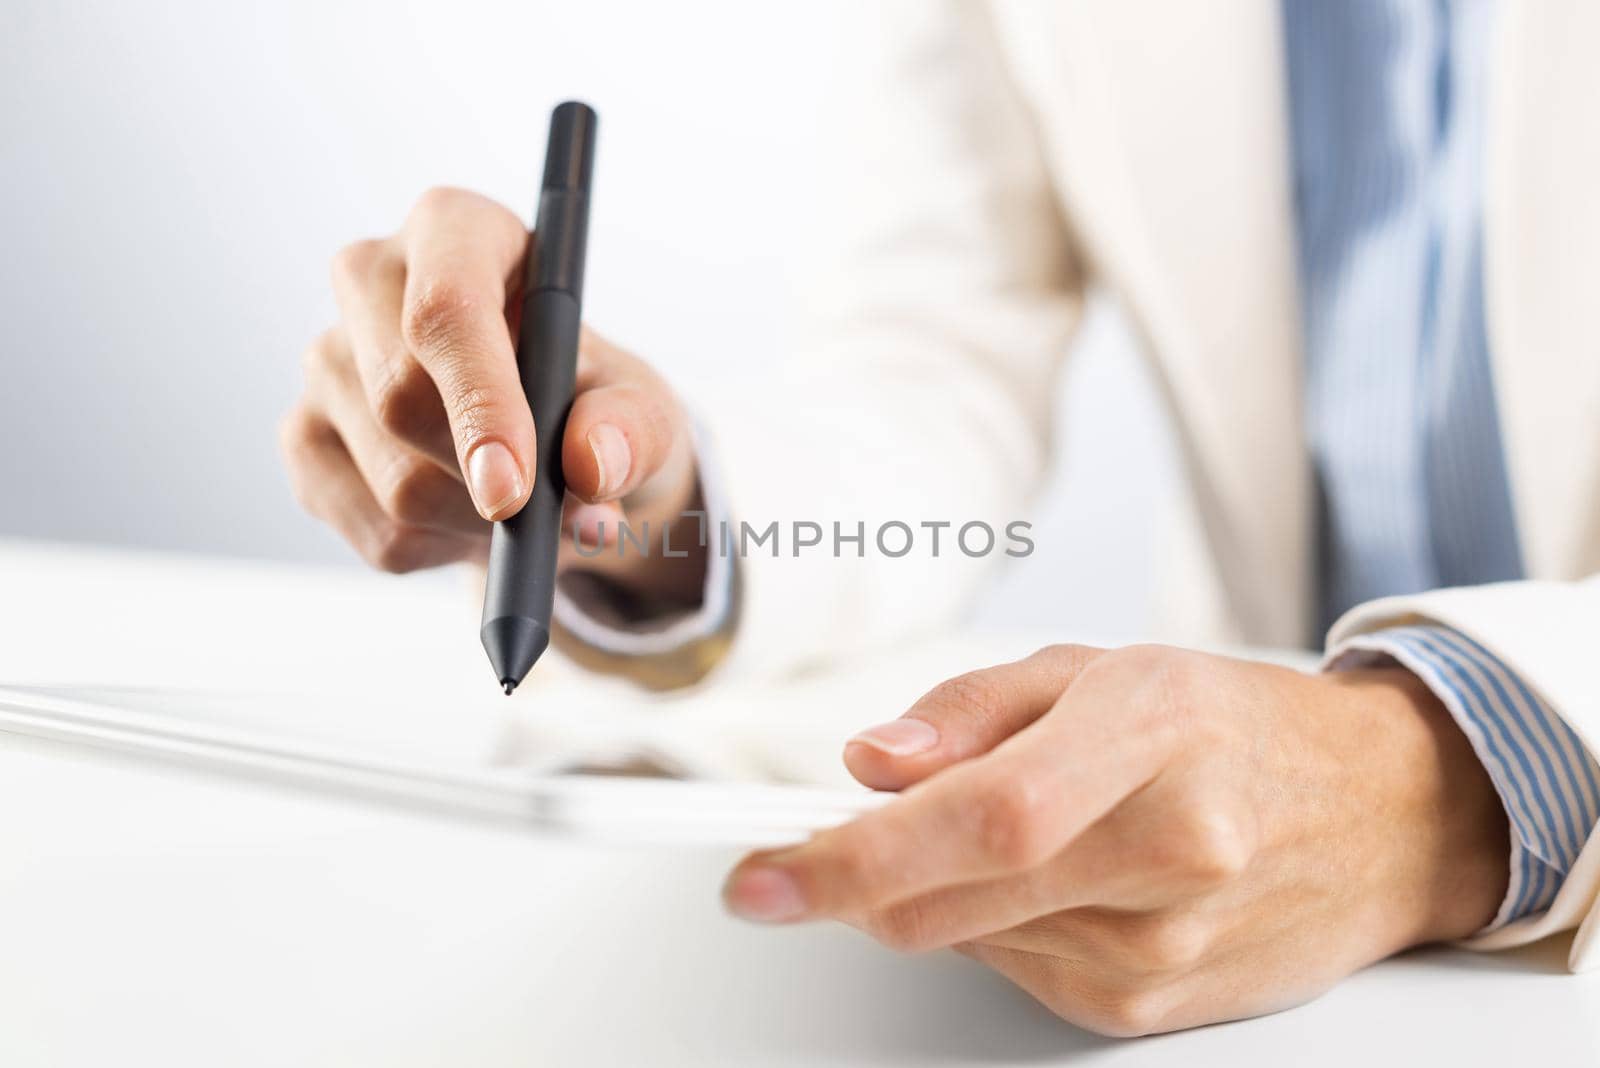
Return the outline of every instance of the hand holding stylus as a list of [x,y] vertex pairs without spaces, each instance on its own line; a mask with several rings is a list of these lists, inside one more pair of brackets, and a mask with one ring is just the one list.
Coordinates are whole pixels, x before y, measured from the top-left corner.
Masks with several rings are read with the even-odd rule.
[[[513,345],[529,237],[526,224],[505,207],[467,190],[435,189],[420,197],[398,234],[348,245],[335,259],[331,273],[342,321],[313,342],[305,354],[306,391],[283,425],[282,442],[297,495],[308,511],[326,521],[376,567],[398,573],[487,556],[490,522],[515,514],[527,501],[538,465],[533,419],[518,376]],[[576,522],[590,541],[604,519],[608,541],[624,511],[635,528],[649,520],[654,531],[692,507],[698,489],[688,418],[671,388],[643,361],[586,329],[580,344],[576,397],[561,448],[568,493],[565,528]],[[642,593],[697,598],[703,581],[703,559],[605,553],[580,563]],[[562,566],[579,562],[567,538]],[[696,539],[684,536],[672,542],[692,548]]]

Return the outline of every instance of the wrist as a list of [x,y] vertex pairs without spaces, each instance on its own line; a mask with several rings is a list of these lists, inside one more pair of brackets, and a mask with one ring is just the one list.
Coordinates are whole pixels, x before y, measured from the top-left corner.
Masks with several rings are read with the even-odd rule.
[[1401,915],[1409,916],[1408,945],[1466,938],[1490,923],[1503,901],[1509,877],[1510,832],[1504,807],[1484,766],[1446,708],[1428,686],[1402,666],[1347,672],[1353,685],[1370,685],[1374,699],[1393,707],[1382,710],[1387,736],[1399,758],[1383,762],[1390,773],[1385,809],[1393,817],[1388,827]]

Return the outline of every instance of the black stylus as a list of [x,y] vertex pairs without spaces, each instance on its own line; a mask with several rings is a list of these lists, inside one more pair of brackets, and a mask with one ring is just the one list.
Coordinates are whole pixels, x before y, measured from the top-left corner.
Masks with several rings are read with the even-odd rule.
[[552,112],[542,189],[527,261],[516,354],[521,381],[535,422],[537,451],[535,479],[529,500],[519,513],[493,526],[480,637],[497,677],[508,696],[522,681],[549,643],[565,481],[561,469],[561,442],[574,395],[589,204],[597,123],[596,113],[583,103],[565,102]]

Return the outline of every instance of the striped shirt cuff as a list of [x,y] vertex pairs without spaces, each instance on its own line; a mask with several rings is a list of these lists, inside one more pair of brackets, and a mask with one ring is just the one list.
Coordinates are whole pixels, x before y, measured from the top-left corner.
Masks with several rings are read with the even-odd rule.
[[1600,815],[1600,768],[1565,722],[1524,681],[1484,647],[1451,627],[1415,624],[1353,637],[1329,653],[1329,665],[1334,671],[1387,655],[1418,676],[1446,707],[1484,765],[1505,808],[1512,833],[1509,891],[1485,933],[1548,910]]

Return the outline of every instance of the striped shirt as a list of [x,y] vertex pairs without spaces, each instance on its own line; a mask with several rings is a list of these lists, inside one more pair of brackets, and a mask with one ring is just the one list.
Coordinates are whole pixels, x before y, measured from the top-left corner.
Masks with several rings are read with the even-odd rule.
[[[1519,578],[1523,571],[1498,423],[1484,314],[1482,236],[1483,148],[1488,49],[1493,12],[1490,0],[1283,0],[1307,365],[1305,405],[1319,507],[1320,621],[1325,626],[1355,604],[1388,595]],[[1355,647],[1391,656],[1429,685],[1467,736],[1504,803],[1513,837],[1509,891],[1490,929],[1547,910],[1598,817],[1597,765],[1551,708],[1488,650],[1447,627],[1405,627],[1359,638]]]
[[[1484,765],[1505,808],[1512,833],[1508,891],[1487,931],[1547,910],[1600,816],[1600,768],[1575,734],[1551,707],[1494,655],[1466,635],[1444,626],[1408,626],[1383,630],[1350,640],[1345,650],[1387,655],[1414,673],[1440,698]],[[1347,653],[1336,665],[1350,666],[1364,661]]]

